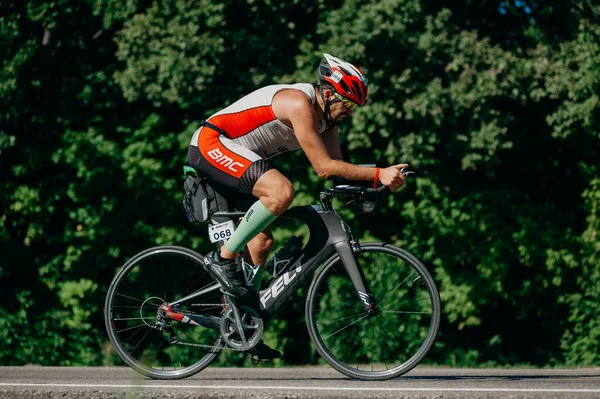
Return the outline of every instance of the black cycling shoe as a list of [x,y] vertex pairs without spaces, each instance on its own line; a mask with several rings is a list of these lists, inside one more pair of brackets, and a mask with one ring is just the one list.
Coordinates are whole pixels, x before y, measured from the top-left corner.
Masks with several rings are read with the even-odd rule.
[[267,361],[279,358],[281,357],[281,352],[271,348],[265,344],[262,339],[255,347],[245,353],[252,355],[252,362],[257,364],[263,361]]
[[243,298],[248,295],[248,291],[245,285],[245,279],[242,271],[236,263],[235,260],[224,259],[220,260],[216,250],[207,254],[204,260],[204,269],[208,272],[220,283],[223,291],[238,298]]

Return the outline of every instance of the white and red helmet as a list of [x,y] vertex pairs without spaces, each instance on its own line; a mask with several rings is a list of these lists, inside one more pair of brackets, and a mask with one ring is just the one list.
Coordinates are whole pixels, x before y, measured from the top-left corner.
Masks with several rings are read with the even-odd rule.
[[353,65],[329,54],[325,53],[318,69],[318,74],[319,82],[324,82],[332,86],[338,94],[352,101],[359,105],[364,105],[368,93],[366,80],[361,71]]

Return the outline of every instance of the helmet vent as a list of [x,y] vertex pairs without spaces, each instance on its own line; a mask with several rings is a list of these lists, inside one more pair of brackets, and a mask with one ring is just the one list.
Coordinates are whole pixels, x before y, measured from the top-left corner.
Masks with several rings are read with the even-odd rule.
[[340,86],[344,89],[344,91],[348,92],[350,91],[350,87],[348,85],[344,80],[342,80],[339,82]]
[[350,76],[355,75],[355,73],[350,71],[347,69],[340,65],[338,67],[341,69],[344,74]]
[[360,86],[356,81],[353,81],[352,84],[355,90],[355,91],[358,95],[360,99],[361,104],[364,100]]

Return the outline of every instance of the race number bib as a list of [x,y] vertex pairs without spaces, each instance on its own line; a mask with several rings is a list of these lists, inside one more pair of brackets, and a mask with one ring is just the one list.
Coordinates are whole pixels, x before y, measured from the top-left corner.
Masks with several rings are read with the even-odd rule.
[[229,221],[215,225],[209,225],[209,237],[212,243],[220,241],[229,239],[232,235],[235,229],[234,222],[232,221]]

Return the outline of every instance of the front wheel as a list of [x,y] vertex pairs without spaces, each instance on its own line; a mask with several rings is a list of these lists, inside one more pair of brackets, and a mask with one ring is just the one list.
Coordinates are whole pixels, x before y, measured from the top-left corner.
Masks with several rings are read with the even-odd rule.
[[367,314],[338,254],[330,258],[318,272],[313,281],[308,292],[306,307],[307,324],[310,337],[319,353],[333,368],[350,377],[365,380],[384,380],[397,377],[411,370],[421,361],[433,345],[439,328],[441,309],[439,294],[432,277],[421,262],[405,251],[391,245],[380,243],[363,244],[355,255],[363,271],[377,307],[375,312]]

